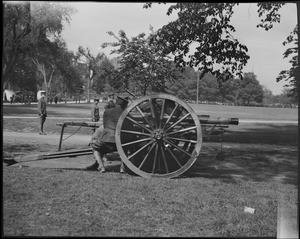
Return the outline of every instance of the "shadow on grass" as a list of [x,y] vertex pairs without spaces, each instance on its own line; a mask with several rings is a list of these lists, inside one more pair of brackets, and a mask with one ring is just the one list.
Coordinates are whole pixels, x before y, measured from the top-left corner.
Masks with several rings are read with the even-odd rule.
[[226,131],[223,136],[223,140],[218,136],[207,136],[207,140],[203,141],[214,142],[219,142],[223,141],[225,143],[241,143],[246,144],[244,143],[255,144],[274,144],[279,145],[298,146],[298,124],[271,124],[253,123],[250,124],[241,124],[237,126],[231,126]]
[[270,147],[266,144],[265,148],[259,145],[240,145],[224,146],[223,150],[219,151],[218,146],[212,147],[212,146],[208,149],[203,149],[198,159],[188,171],[181,176],[186,177],[193,177],[216,178],[223,179],[228,182],[234,182],[236,178],[239,178],[247,181],[268,182],[279,182],[289,184],[298,185],[298,150],[284,147]]
[[229,182],[234,182],[235,177],[250,181],[275,181],[288,184],[298,185],[298,125],[262,124],[243,124],[224,134],[223,140],[221,145],[220,137],[208,137],[203,143],[201,151],[198,159],[190,169],[182,176],[187,177],[221,178]]

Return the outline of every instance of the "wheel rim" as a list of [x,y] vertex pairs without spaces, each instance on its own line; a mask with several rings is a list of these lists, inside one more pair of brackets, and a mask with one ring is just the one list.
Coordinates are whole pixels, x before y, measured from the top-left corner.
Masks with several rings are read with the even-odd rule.
[[202,143],[202,135],[200,122],[197,116],[188,104],[171,95],[163,94],[158,95],[146,96],[134,102],[125,109],[118,122],[116,130],[116,141],[118,152],[122,160],[130,170],[143,177],[161,177],[172,178],[180,175],[189,169],[196,160],[199,155]]

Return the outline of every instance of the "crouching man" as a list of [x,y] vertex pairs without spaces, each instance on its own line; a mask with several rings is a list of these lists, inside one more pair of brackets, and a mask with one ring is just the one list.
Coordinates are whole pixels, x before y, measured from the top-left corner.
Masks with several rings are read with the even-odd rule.
[[[124,110],[127,106],[128,102],[128,97],[124,98],[117,96],[115,101],[115,107],[105,110],[103,114],[103,131],[100,133],[98,138],[93,138],[90,144],[91,144],[95,160],[95,163],[90,166],[86,167],[87,170],[97,170],[101,172],[105,172],[104,162],[103,158],[105,154],[112,152],[117,151],[115,139],[115,132],[116,128],[119,118]],[[124,166],[122,161],[121,165],[120,172],[124,172]]]

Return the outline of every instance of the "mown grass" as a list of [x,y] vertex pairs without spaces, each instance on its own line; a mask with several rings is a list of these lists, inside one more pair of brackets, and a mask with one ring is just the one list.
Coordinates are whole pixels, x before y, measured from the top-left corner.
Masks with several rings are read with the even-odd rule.
[[[3,181],[4,217],[4,235],[9,236],[131,236],[184,236],[193,237],[220,236],[224,237],[244,236],[266,236],[275,237],[277,228],[278,194],[294,195],[291,201],[296,201],[295,189],[292,185],[284,186],[276,183],[252,182],[236,179],[229,183],[220,179],[194,178],[162,179],[153,178],[149,179],[113,173],[101,174],[94,172],[47,169],[9,167],[4,169]],[[254,214],[244,213],[245,205],[256,209]]]

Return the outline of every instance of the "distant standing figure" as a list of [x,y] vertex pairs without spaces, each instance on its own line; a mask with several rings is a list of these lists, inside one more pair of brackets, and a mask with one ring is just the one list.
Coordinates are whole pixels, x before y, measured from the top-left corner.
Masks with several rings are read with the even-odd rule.
[[58,100],[58,97],[56,95],[54,99],[55,104],[57,104]]
[[52,96],[50,99],[50,104],[52,104],[53,100]]
[[114,99],[115,101],[115,95],[113,94],[108,95],[109,97],[108,102],[105,106],[104,108],[106,109],[104,110],[108,109],[116,107],[115,106]]
[[100,113],[98,103],[99,103],[99,99],[94,99],[94,104],[92,108],[91,117],[92,115],[92,121],[94,122],[98,122],[100,118]]
[[44,92],[41,93],[41,97],[38,101],[38,114],[40,118],[40,129],[39,134],[42,135],[46,135],[46,133],[44,133],[43,129],[44,123],[46,119],[47,115],[47,112],[46,107],[47,103],[45,99],[45,97],[46,93]]
[[14,100],[14,96],[13,94],[10,98],[10,103],[12,104]]

